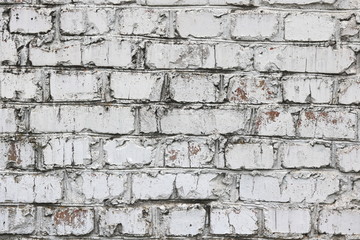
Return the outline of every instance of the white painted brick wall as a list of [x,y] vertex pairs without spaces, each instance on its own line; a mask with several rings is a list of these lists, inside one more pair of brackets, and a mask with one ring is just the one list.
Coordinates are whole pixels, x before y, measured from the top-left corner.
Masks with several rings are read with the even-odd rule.
[[360,0],[4,0],[0,1],[0,239],[18,240],[63,239],[73,240],[96,239],[164,239],[191,240],[200,239],[223,240],[237,239],[258,240],[360,240],[360,214],[359,210],[360,182],[359,106],[360,100],[359,59],[360,25]]

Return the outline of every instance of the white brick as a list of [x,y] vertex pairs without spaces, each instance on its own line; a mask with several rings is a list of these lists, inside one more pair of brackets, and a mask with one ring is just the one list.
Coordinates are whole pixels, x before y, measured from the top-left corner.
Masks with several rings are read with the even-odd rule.
[[295,126],[294,119],[292,115],[297,109],[271,108],[260,108],[255,119],[255,131],[258,135],[273,136],[295,136]]
[[176,176],[175,185],[177,192],[178,198],[183,199],[219,199],[234,200],[237,198],[237,194],[235,190],[236,186],[235,177],[231,175],[220,174],[212,173],[203,173],[197,174],[185,173],[183,174],[179,174]]
[[270,169],[273,167],[275,158],[273,146],[268,141],[263,143],[249,143],[231,144],[227,145],[225,152],[226,163],[226,167],[232,169]]
[[237,110],[227,109],[180,109],[171,109],[166,115],[162,117],[160,121],[162,133],[173,134],[181,133],[184,134],[188,133],[191,134],[202,134],[221,133],[244,132],[245,124],[247,118],[248,120],[249,111],[242,109]]
[[35,186],[34,190],[35,194],[35,202],[40,203],[54,203],[59,202],[62,198],[62,186],[63,178],[59,176],[53,175],[37,175],[35,178],[34,184]]
[[0,159],[2,159],[0,162],[0,170],[11,167],[11,168],[30,169],[34,167],[35,163],[35,152],[32,144],[28,140],[22,139],[17,141],[13,140],[9,141],[4,140],[0,140]]
[[[145,208],[112,208],[108,209],[104,209],[99,213],[100,217],[100,226],[99,228],[101,236],[114,236],[123,234],[134,235],[148,235],[151,231],[151,218],[149,213],[151,209]],[[117,233],[118,229],[117,230],[118,226],[121,226],[121,231]]]
[[105,34],[109,32],[115,18],[115,12],[111,9],[92,9],[88,8],[84,9],[73,9],[62,9],[60,15],[60,29],[64,35],[78,35],[82,34],[89,35]]
[[241,103],[252,103],[256,104],[261,103],[272,103],[281,102],[281,90],[278,81],[279,79],[275,77],[258,75],[253,76],[231,75],[229,76],[225,76],[225,82],[228,82],[228,87],[227,98],[230,102]]
[[163,174],[159,173],[150,175],[150,174],[141,173],[143,174],[134,174],[132,177],[132,186],[133,200],[158,199],[169,199],[173,193],[174,182],[176,175],[174,174]]
[[279,153],[281,157],[282,161],[282,165],[286,168],[318,168],[329,165],[331,160],[331,151],[330,147],[320,144],[315,144],[303,142],[284,142],[279,149]]
[[111,91],[114,98],[120,99],[139,100],[160,101],[161,95],[161,90],[163,86],[164,76],[162,73],[138,73],[118,72],[114,72],[111,74],[110,87]]
[[279,29],[279,22],[278,17],[276,14],[264,12],[252,12],[248,13],[240,12],[238,13],[233,13],[231,16],[232,21],[231,24],[231,37],[235,39],[252,40],[259,40],[270,39],[274,37],[278,33]]
[[43,8],[37,9],[31,8],[27,8],[21,7],[23,8],[12,8],[10,14],[10,20],[9,24],[10,32],[24,33],[26,34],[45,33],[51,30],[52,26],[52,22],[51,11],[50,9]]
[[326,4],[332,4],[336,2],[336,0],[263,0],[266,2],[272,4],[295,4],[300,5],[313,4],[317,3]]
[[209,0],[185,0],[181,1],[175,0],[146,0],[146,4],[143,5],[147,5],[183,5],[202,5],[207,4],[207,1]]
[[33,66],[46,66],[63,65],[67,66],[68,65],[81,65],[81,57],[80,42],[76,41],[69,41],[47,46],[38,47],[34,45],[30,45],[29,54],[29,59]]
[[238,69],[245,70],[247,71],[252,69],[253,63],[253,49],[248,47],[244,47],[238,44],[234,43],[223,43],[215,45],[216,59],[216,67],[218,68],[229,69]]
[[46,168],[60,167],[71,166],[81,166],[85,165],[91,161],[90,148],[90,138],[78,138],[74,139],[64,138],[51,138],[47,143],[42,149],[43,163]]
[[264,211],[265,221],[265,226],[266,230],[272,233],[295,234],[305,234],[310,232],[311,226],[311,220],[310,211],[306,209],[294,208],[269,208]]
[[18,61],[17,49],[16,44],[14,40],[6,37],[3,36],[5,35],[1,35],[0,40],[0,64],[2,65],[5,63],[13,65],[17,63]]
[[87,234],[91,232],[94,228],[94,210],[88,208],[62,207],[43,208],[42,211],[43,213],[42,220],[39,225],[40,225],[40,231],[48,235],[58,235],[62,236],[67,235],[74,235],[78,236]]
[[325,209],[320,212],[319,225],[319,232],[327,234],[339,234],[343,235],[343,234],[347,235],[360,234],[360,227],[359,229],[360,221],[360,213],[358,209],[351,210],[349,209],[335,209],[333,210],[329,209]]
[[123,141],[109,140],[104,144],[105,162],[111,166],[115,166],[120,168],[137,167],[142,167],[150,164],[153,160],[153,147],[144,145],[144,144],[138,141]]
[[354,145],[338,146],[337,145],[336,154],[339,168],[343,171],[348,172],[359,172],[360,170],[360,146],[355,144]]
[[293,76],[283,78],[282,85],[284,100],[286,101],[298,103],[309,103],[307,102],[316,103],[331,103],[332,99],[332,94],[333,90],[334,82],[333,78],[326,77],[322,76],[321,77],[301,75]]
[[220,76],[218,75],[210,76],[212,75],[198,74],[187,74],[173,74],[170,78],[170,96],[172,100],[179,102],[216,102],[220,100],[219,89],[216,87],[220,85]]
[[101,5],[106,4],[112,4],[117,5],[121,4],[134,2],[134,0],[72,0],[73,3],[93,4],[97,4]]
[[123,202],[128,200],[126,193],[128,184],[126,175],[118,173],[94,172],[76,172],[73,174],[71,174],[67,180],[68,187],[67,192],[67,201],[70,203],[84,203],[103,202],[107,200],[115,202]]
[[285,35],[285,40],[306,41],[327,41],[333,39],[336,31],[336,22],[335,18],[328,15],[316,13],[299,13],[295,14],[291,14],[286,17],[284,21]]
[[189,146],[188,148],[189,152],[190,166],[193,167],[214,167],[215,162],[214,164],[213,160],[215,157],[215,141],[213,140],[205,140],[196,139],[189,141]]
[[356,113],[340,109],[330,109],[324,110],[310,109],[301,112],[298,127],[299,134],[303,137],[318,138],[333,138],[350,139],[354,139],[356,136],[357,117]]
[[305,72],[314,73],[340,73],[345,71],[354,63],[355,59],[354,53],[350,48],[344,47],[336,49],[329,47],[303,46],[276,46],[272,47],[260,47],[255,50],[255,69],[262,72],[273,71]]
[[4,206],[0,208],[0,234],[32,234],[35,230],[35,208],[31,206],[15,207],[4,207]]
[[146,65],[150,68],[172,68],[181,69],[188,68],[186,69],[207,68],[213,68],[215,65],[215,61],[214,50],[213,46],[201,44],[200,45],[192,44],[170,44],[154,43],[148,45],[146,49]]
[[17,100],[25,101],[34,100],[41,100],[41,88],[42,84],[41,81],[43,76],[40,71],[31,72],[23,71],[15,72],[11,72],[3,71],[0,75],[0,94],[1,98]]
[[163,10],[153,9],[131,8],[126,9],[122,9],[118,12],[119,20],[118,27],[117,31],[122,35],[141,35],[163,37],[167,36],[169,32],[170,22],[169,15],[169,11]]
[[132,53],[134,47],[133,44],[125,40],[114,39],[110,40],[101,40],[90,43],[85,45],[82,50],[82,60],[83,64],[87,65],[104,66],[109,66],[129,68],[133,66],[132,59],[133,51]]
[[62,72],[52,72],[50,76],[50,93],[52,100],[57,101],[69,101],[92,100],[101,100],[101,95],[100,90],[102,86],[102,82],[101,75],[94,72]]
[[30,128],[35,132],[72,132],[74,131],[79,132],[85,130],[89,130],[95,132],[119,134],[120,133],[129,133],[133,131],[134,127],[134,117],[130,107],[118,107],[114,106],[110,107],[102,106],[68,106],[55,107],[49,106],[39,106],[32,110],[30,115]]
[[256,211],[253,209],[245,207],[213,207],[210,212],[210,230],[212,234],[242,234],[240,235],[256,234],[258,227],[257,223],[258,221]]
[[181,204],[183,205],[177,205],[177,207],[169,210],[169,213],[164,216],[164,222],[163,224],[165,229],[166,235],[175,236],[192,236],[200,234],[204,231],[205,225],[206,211],[202,206],[198,205],[187,205]]
[[165,164],[165,166],[174,167],[190,167],[191,165],[189,155],[189,147],[188,142],[178,142],[176,141],[166,146],[164,154]]
[[315,175],[311,172],[304,173],[300,172],[289,175],[290,174],[285,175],[280,172],[273,176],[262,176],[258,175],[254,176],[248,175],[242,175],[240,181],[240,199],[253,201],[254,200],[270,202],[274,201],[277,202],[292,202],[297,203],[305,201],[309,203],[322,202],[332,202],[336,199],[332,196],[340,190],[339,187],[340,178],[334,173],[326,173]]
[[359,93],[360,89],[360,78],[356,77],[348,77],[350,78],[346,78],[339,81],[339,88],[338,93],[339,103],[342,104],[356,104],[360,103],[360,97],[358,93]]
[[[180,37],[188,38],[189,37],[202,38],[206,38],[223,37],[224,32],[227,24],[227,11],[221,10],[216,10],[208,11],[203,9],[201,10],[190,10],[178,11],[176,14],[176,30]],[[204,27],[208,25],[210,27]]]
[[15,112],[13,109],[5,108],[1,108],[0,111],[0,133],[8,133],[17,131],[16,121],[15,116]]

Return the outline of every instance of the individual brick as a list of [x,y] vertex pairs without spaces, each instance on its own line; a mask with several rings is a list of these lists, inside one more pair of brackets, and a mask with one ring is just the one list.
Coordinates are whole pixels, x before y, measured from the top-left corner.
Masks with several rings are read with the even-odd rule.
[[306,209],[299,208],[277,207],[271,208],[266,208],[264,212],[265,220],[265,229],[271,233],[294,234],[305,234],[310,232],[311,226],[311,219],[310,210]]
[[165,37],[169,35],[170,21],[169,15],[169,11],[157,9],[133,8],[126,8],[120,9],[117,13],[118,19],[119,17],[118,24],[116,31],[122,35],[139,35],[159,37]]
[[35,44],[31,44],[29,50],[29,60],[33,66],[51,66],[62,65],[67,66],[71,65],[80,66],[81,64],[81,55],[80,42],[73,40],[47,46],[36,46]]
[[[184,10],[176,12],[176,30],[180,37],[186,38],[190,37],[201,38],[207,38],[224,37],[225,32],[228,20],[227,19],[227,15],[228,11],[220,10],[207,10],[203,9],[201,10]],[[203,27],[205,26],[212,26],[210,27]]]
[[[254,61],[255,69],[261,72],[266,72],[283,71],[305,73],[324,73],[335,74],[345,72],[355,61],[355,56],[353,51],[347,47],[343,47],[336,49],[329,47],[305,46],[274,46],[272,47],[259,47],[255,49],[255,59]],[[324,59],[321,61],[318,59]]]
[[42,82],[41,82],[44,77],[41,71],[29,71],[25,70],[15,71],[7,71],[5,70],[1,72],[0,81],[0,97],[5,100],[26,101],[40,101],[42,96]]
[[30,127],[33,132],[79,132],[85,130],[89,130],[93,132],[110,133],[116,134],[123,133],[131,133],[134,129],[134,117],[131,108],[127,107],[111,106],[113,107],[103,106],[89,106],[65,105],[60,107],[46,106],[39,106],[33,109],[30,114]]
[[285,101],[289,102],[302,103],[332,103],[332,98],[334,83],[335,82],[333,78],[321,76],[296,75],[294,76],[283,77],[282,81],[283,97]]
[[152,174],[142,173],[132,175],[132,193],[133,201],[136,200],[164,199],[168,199],[172,196],[173,192],[174,183],[176,174],[172,174],[154,173]]
[[213,46],[204,44],[194,44],[190,43],[186,44],[174,44],[170,43],[166,44],[162,43],[149,43],[146,48],[145,59],[145,65],[151,69],[156,69],[154,68],[163,69],[171,68],[178,69],[190,69],[205,68],[203,69],[212,68],[215,66],[215,54]]
[[41,222],[40,227],[41,232],[51,236],[58,235],[58,236],[73,235],[78,236],[85,235],[93,231],[94,227],[94,213],[93,209],[89,208],[81,207],[42,207],[42,213],[43,213]]
[[225,151],[226,167],[232,169],[271,169],[274,165],[275,161],[274,146],[269,142],[252,143],[248,142],[238,142],[240,143],[227,144]]
[[92,157],[90,151],[90,145],[93,141],[88,137],[66,138],[64,137],[54,137],[49,139],[45,139],[46,143],[42,145],[41,157],[42,155],[42,163],[45,168],[65,167],[78,166],[82,166],[90,164],[92,161]]
[[320,211],[319,224],[319,232],[327,234],[334,234],[349,235],[360,234],[359,223],[360,225],[360,214],[359,210],[355,208],[356,209],[324,209]]
[[328,41],[334,39],[336,31],[337,22],[334,16],[324,14],[314,13],[294,13],[296,14],[291,14],[285,17],[284,23],[285,33],[285,40],[304,41]]
[[123,139],[117,140],[108,140],[103,144],[105,158],[105,162],[111,166],[118,168],[126,168],[139,167],[137,168],[148,166],[154,161],[155,157],[155,148],[150,142],[134,140],[129,140]]
[[336,0],[264,0],[264,2],[271,4],[294,4],[299,5],[316,4],[331,4],[335,3]]
[[147,207],[136,207],[134,208],[125,207],[121,208],[116,208],[102,209],[99,214],[100,218],[99,228],[100,232],[100,236],[108,236],[106,237],[114,236],[123,235],[121,234],[131,235],[148,236],[151,232],[152,228],[151,223],[151,218],[150,211],[152,210]]
[[231,14],[231,36],[233,39],[246,40],[260,40],[271,39],[276,36],[279,30],[279,15],[269,12],[265,12],[261,11],[259,12],[235,12]]
[[102,5],[107,4],[120,5],[122,4],[135,2],[135,0],[72,0],[73,3],[91,4],[97,4]]
[[34,9],[36,8],[20,7],[12,8],[10,12],[10,19],[9,26],[10,32],[15,33],[31,34],[42,33],[46,33],[52,29],[52,25],[51,9],[42,8]]
[[1,181],[0,186],[0,202],[28,203],[55,203],[61,200],[62,196],[62,183],[63,177],[59,174],[46,174],[42,175],[24,174],[1,174],[0,177]]
[[356,77],[350,77],[348,78],[340,79],[339,83],[338,92],[338,99],[340,104],[356,104],[360,103],[360,98],[358,93],[360,89],[360,78]]
[[143,5],[148,5],[153,6],[157,5],[161,6],[162,5],[169,6],[173,5],[175,6],[180,5],[178,6],[185,5],[206,5],[208,0],[185,0],[181,1],[173,0],[142,0],[139,2]]
[[237,199],[236,186],[236,180],[235,176],[229,174],[213,173],[185,173],[181,174],[177,174],[175,181],[175,186],[177,193],[177,197],[180,199],[218,199],[231,200],[233,201]]
[[34,145],[27,140],[28,139],[24,139],[18,138],[20,139],[10,139],[12,140],[2,139],[0,141],[0,170],[3,170],[7,168],[29,169],[34,168],[35,164],[35,154]]
[[298,125],[298,129],[299,135],[303,137],[316,138],[325,138],[332,139],[336,138],[347,139],[354,139],[356,136],[356,132],[357,114],[353,112],[347,110],[337,109],[327,109],[323,110],[311,109],[306,109],[300,113],[300,117]]
[[168,111],[165,115],[161,117],[160,121],[162,133],[171,134],[187,134],[185,133],[194,134],[209,134],[217,132],[220,133],[245,132],[246,122],[250,114],[250,111],[243,109],[236,110],[232,109],[180,109],[176,108]]
[[225,75],[225,82],[229,82],[228,83],[227,99],[231,102],[238,103],[251,103],[255,104],[264,103],[274,103],[281,102],[281,91],[280,86],[278,82],[279,79],[275,76],[268,76],[262,75],[258,76],[246,75]]
[[239,44],[235,43],[220,43],[215,45],[215,49],[216,67],[224,69],[237,69],[247,71],[252,70],[253,64],[253,49],[249,47],[245,47]]
[[221,101],[220,90],[219,92],[220,80],[220,75],[198,74],[194,74],[180,73],[170,75],[169,92],[170,90],[170,98],[175,101],[180,102],[214,102]]
[[210,231],[212,234],[223,235],[234,234],[239,235],[243,235],[256,234],[258,230],[258,220],[257,213],[255,209],[244,206],[212,206],[210,212]]
[[192,236],[197,235],[203,233],[205,228],[206,210],[202,206],[197,204],[189,205],[181,204],[174,207],[169,207],[168,209],[164,210],[166,214],[164,214],[163,219],[162,225],[167,236]]
[[157,101],[161,101],[161,91],[163,87],[164,81],[164,75],[161,73],[152,73],[118,72],[111,73],[110,85],[110,89],[113,97],[117,99],[136,100]]
[[297,142],[283,142],[279,148],[279,156],[282,161],[282,165],[286,168],[318,168],[330,165],[331,159],[331,151],[330,147],[319,143]]
[[14,109],[6,108],[0,108],[0,133],[7,133],[16,132],[17,130],[16,120],[15,115],[15,111]]
[[77,172],[71,173],[67,179],[67,201],[71,203],[88,203],[109,201],[118,202],[126,202],[128,199],[127,191],[127,187],[129,184],[127,180],[127,175],[113,172],[112,173],[100,172],[93,172],[88,171],[84,172]]
[[107,40],[100,39],[100,40],[87,43],[83,45],[82,52],[82,63],[86,65],[94,66],[98,66],[109,67],[109,66],[116,67],[129,68],[133,67],[132,57],[135,53],[133,55],[133,49],[135,48],[134,44],[126,40],[115,39]]
[[296,121],[295,115],[298,110],[296,109],[275,107],[273,108],[265,107],[261,107],[258,111],[255,119],[255,123],[254,130],[257,135],[268,136],[295,136],[295,119]]
[[105,34],[111,31],[111,27],[115,20],[115,11],[111,9],[103,8],[94,9],[88,8],[66,8],[61,10],[60,15],[60,30],[62,34],[67,35],[94,35]]
[[35,230],[36,217],[35,214],[35,208],[31,206],[2,206],[0,209],[0,219],[2,220],[2,224],[0,224],[0,234],[32,234]]
[[360,170],[360,146],[356,144],[352,144],[354,145],[337,145],[336,148],[336,157],[338,166],[342,171],[347,172],[359,172]]
[[54,71],[50,73],[50,95],[53,101],[76,101],[87,100],[92,101],[101,99],[101,94],[102,82],[101,73],[91,72],[59,71]]
[[309,203],[314,203],[318,202],[323,203],[332,203],[335,199],[334,195],[340,191],[339,184],[341,177],[333,173],[320,173],[314,176],[313,172],[298,172],[291,174],[286,174],[278,172],[277,174],[264,176],[260,175],[254,175],[254,176],[245,174],[241,175],[240,184],[240,200],[275,202],[284,202],[297,203],[305,201]]
[[7,37],[3,34],[1,34],[0,41],[0,65],[15,65],[18,61],[19,60],[17,52],[17,47],[15,42],[12,38],[8,37]]

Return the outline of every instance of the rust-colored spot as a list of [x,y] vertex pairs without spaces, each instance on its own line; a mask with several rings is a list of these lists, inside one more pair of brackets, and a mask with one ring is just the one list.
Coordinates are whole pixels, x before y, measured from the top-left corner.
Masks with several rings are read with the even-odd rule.
[[335,119],[333,120],[332,121],[333,124],[337,124],[338,122],[339,121]]
[[274,50],[275,48],[274,47],[270,47],[269,50]]
[[276,118],[281,114],[279,112],[275,111],[270,111],[265,113],[268,117],[270,120],[275,121],[275,117]]
[[264,91],[265,84],[265,80],[260,80],[259,83],[258,87],[263,89]]
[[83,217],[86,215],[88,210],[76,209],[72,211],[68,209],[61,211],[57,211],[54,215],[54,221],[56,225],[62,224],[71,225],[83,225],[84,223]]
[[321,112],[320,115],[321,116],[325,118],[327,118],[328,117],[328,113],[326,112]]
[[11,142],[10,147],[8,153],[8,160],[16,163],[19,164],[21,163],[21,161],[18,157],[17,155],[15,143],[13,142]]
[[314,113],[310,111],[306,112],[305,113],[305,117],[309,120],[315,120],[316,118]]
[[170,156],[169,157],[170,160],[175,161],[177,159],[178,151],[172,150],[171,150],[169,151],[168,152]]
[[198,152],[202,150],[201,149],[200,146],[189,146],[189,149],[190,155],[197,155]]
[[247,94],[243,89],[239,88],[237,88],[234,92],[236,93],[234,93],[236,97],[237,98],[232,99],[234,100],[238,99],[243,100],[248,100]]

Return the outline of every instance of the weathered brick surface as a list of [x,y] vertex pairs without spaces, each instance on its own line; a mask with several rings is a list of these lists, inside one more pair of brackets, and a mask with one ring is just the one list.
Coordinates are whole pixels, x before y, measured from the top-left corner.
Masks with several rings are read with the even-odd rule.
[[360,147],[359,110],[360,96],[359,59],[360,27],[360,0],[0,0],[0,239],[21,240],[139,239],[216,240],[244,239],[251,240],[360,240]]

